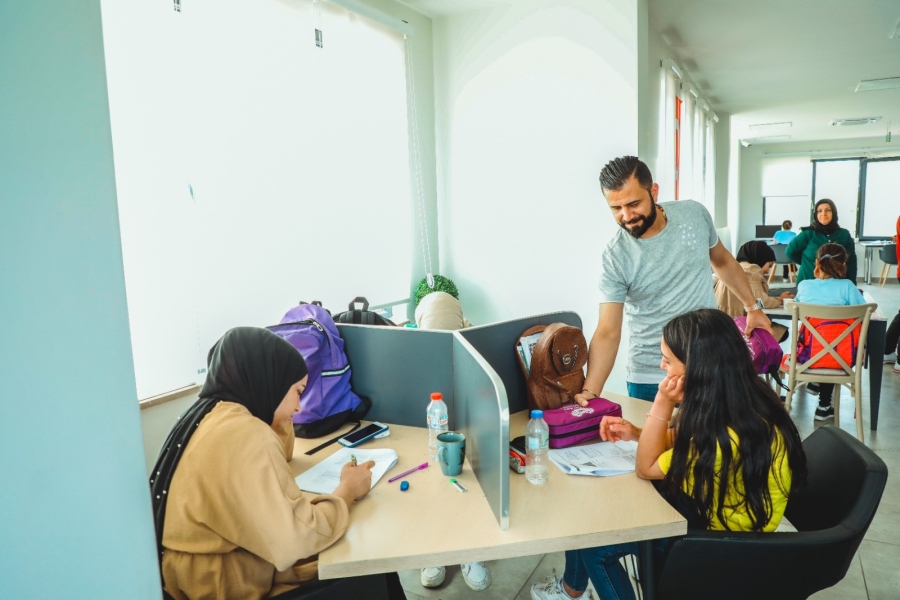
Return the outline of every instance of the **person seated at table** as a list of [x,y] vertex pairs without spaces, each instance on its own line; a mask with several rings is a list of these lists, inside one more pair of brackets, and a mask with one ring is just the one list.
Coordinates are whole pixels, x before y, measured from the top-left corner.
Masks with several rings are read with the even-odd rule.
[[[699,309],[674,318],[663,329],[661,369],[667,372],[641,428],[620,417],[604,417],[599,428],[603,441],[638,440],[635,470],[639,478],[662,481],[659,487],[669,502],[688,520],[688,528],[750,532],[774,532],[782,518],[791,491],[805,483],[807,468],[799,432],[773,390],[756,374],[744,338],[729,316],[715,309]],[[637,542],[567,551],[564,577],[556,578],[556,573],[531,588],[531,596],[536,600],[565,600],[591,596],[585,593],[589,579],[602,600],[634,599],[634,592],[628,575],[618,560],[628,554],[639,554]],[[672,540],[658,540],[654,549],[661,561]],[[673,410],[680,403],[679,413],[673,418]]]
[[[773,239],[773,243],[787,245],[797,236],[796,232],[792,231],[792,222],[789,220],[785,220],[782,225],[782,229],[774,234]],[[783,277],[785,281],[789,281],[789,272],[795,272],[795,265],[791,264],[787,264],[783,266]]]
[[229,598],[260,599],[283,593],[317,577],[317,554],[341,538],[348,528],[350,505],[370,491],[372,462],[344,465],[339,485],[332,495],[308,496],[300,492],[288,461],[292,458],[294,439],[291,417],[302,409],[300,400],[308,380],[306,363],[298,351],[288,342],[265,329],[242,327],[229,330],[208,353],[208,375],[197,400],[177,421],[164,444],[149,480],[164,590],[177,600],[200,598]]
[[[741,246],[737,254],[736,259],[743,269],[752,293],[753,297],[761,299],[765,308],[776,308],[782,306],[785,299],[793,298],[793,294],[785,292],[776,297],[770,296],[766,275],[775,264],[775,254],[771,247],[763,241],[756,240],[748,242]],[[715,295],[718,308],[733,317],[746,315],[743,304],[720,279],[715,282]],[[787,337],[788,329],[782,325],[773,325],[773,333],[780,342]]]
[[[866,300],[856,286],[855,282],[845,279],[847,268],[848,254],[842,244],[826,243],[818,248],[814,270],[815,279],[809,279],[799,283],[796,302],[823,305],[845,306],[865,304]],[[811,391],[819,391],[819,404],[815,411],[815,420],[826,420],[834,417],[833,398],[834,384],[819,382]],[[844,356],[843,358],[852,364],[853,356]],[[811,389],[808,383],[807,390]]]

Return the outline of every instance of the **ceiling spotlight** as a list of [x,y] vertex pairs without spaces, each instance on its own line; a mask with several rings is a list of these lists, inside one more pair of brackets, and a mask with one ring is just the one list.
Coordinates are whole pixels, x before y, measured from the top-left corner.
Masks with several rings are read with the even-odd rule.
[[900,88],[900,77],[889,78],[866,80],[860,81],[855,90],[856,92],[865,91],[873,91]]
[[848,126],[865,125],[874,123],[880,120],[882,118],[880,117],[859,118],[849,119],[837,119],[833,120],[830,124],[833,126]]

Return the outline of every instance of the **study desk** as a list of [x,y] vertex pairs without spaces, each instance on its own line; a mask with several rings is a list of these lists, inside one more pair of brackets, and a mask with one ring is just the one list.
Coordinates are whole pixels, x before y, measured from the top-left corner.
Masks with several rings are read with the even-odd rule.
[[[866,354],[864,366],[869,370],[870,398],[870,430],[875,431],[877,430],[883,372],[883,359],[886,341],[887,320],[876,309],[872,314],[869,324]],[[791,321],[792,317],[791,313],[784,307],[763,310],[771,319]],[[868,291],[864,291],[863,296],[867,303],[878,304]]]
[[[347,535],[319,555],[319,577],[326,579],[523,556],[632,541],[641,541],[686,534],[687,521],[658,494],[650,482],[638,479],[633,473],[605,478],[565,475],[552,465],[548,482],[541,486],[530,485],[523,476],[510,471],[510,528],[502,532],[467,461],[458,480],[469,489],[467,493],[458,492],[435,464],[406,478],[411,488],[401,493],[398,481],[387,483],[389,478],[427,460],[427,430],[423,428],[391,425],[391,436],[365,443],[365,448],[393,448],[400,456],[397,465],[382,478],[369,494],[353,506]],[[291,464],[296,475],[341,448],[335,444],[310,457],[302,454],[322,441],[297,439]],[[615,394],[603,395],[622,405],[624,417],[641,424],[649,403]],[[510,436],[523,435],[528,416],[526,410],[511,416]]]
[[894,242],[889,240],[884,241],[878,241],[860,242],[865,251],[864,260],[864,278],[867,285],[871,285],[871,264],[875,249],[894,244]]

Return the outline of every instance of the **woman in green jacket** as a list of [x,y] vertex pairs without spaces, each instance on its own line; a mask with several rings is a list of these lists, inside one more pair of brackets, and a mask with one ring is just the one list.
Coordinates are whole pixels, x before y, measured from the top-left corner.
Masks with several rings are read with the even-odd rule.
[[820,199],[815,206],[815,215],[810,227],[803,230],[790,242],[786,249],[786,255],[792,261],[800,265],[797,278],[797,283],[807,279],[813,279],[817,253],[820,246],[827,243],[837,243],[844,247],[848,254],[846,279],[856,282],[857,266],[855,250],[855,243],[849,231],[839,226],[838,221],[838,214],[835,204],[829,199]]

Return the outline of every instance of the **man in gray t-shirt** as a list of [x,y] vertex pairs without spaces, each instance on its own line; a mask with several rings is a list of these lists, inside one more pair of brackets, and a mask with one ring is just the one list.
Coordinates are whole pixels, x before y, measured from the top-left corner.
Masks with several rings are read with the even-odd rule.
[[614,217],[621,227],[608,243],[602,255],[600,287],[600,318],[589,348],[588,372],[583,391],[575,399],[583,404],[601,393],[615,361],[621,335],[623,313],[631,332],[626,378],[629,396],[652,401],[665,374],[660,368],[662,357],[660,347],[663,326],[674,317],[696,309],[716,307],[712,276],[713,271],[744,304],[747,311],[748,331],[758,327],[771,331],[770,321],[761,311],[762,303],[753,297],[743,269],[718,239],[711,216],[702,204],[688,200],[657,204],[658,185],[654,183],[648,167],[636,157],[624,156],[607,163],[600,175],[601,188]]

